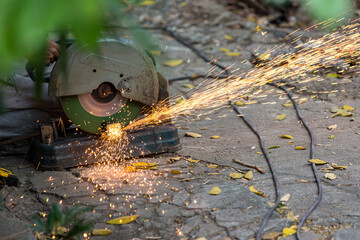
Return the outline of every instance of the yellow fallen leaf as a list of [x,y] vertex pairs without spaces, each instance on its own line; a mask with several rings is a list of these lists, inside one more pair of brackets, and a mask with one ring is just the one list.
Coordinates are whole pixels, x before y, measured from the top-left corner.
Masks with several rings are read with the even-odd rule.
[[95,236],[106,236],[112,233],[112,231],[108,229],[93,229],[91,234]]
[[322,165],[328,163],[328,162],[318,159],[312,159],[308,160],[308,161],[313,163],[317,165]]
[[264,240],[275,240],[283,234],[279,232],[273,232],[271,233],[267,233],[263,235],[261,239]]
[[147,6],[155,4],[155,1],[151,0],[146,0],[142,2],[141,5],[142,6]]
[[294,225],[289,228],[284,228],[283,231],[283,237],[284,237],[295,234],[297,231],[297,227],[298,226]]
[[239,52],[226,52],[226,55],[229,56],[233,56],[234,57],[239,56],[242,54]]
[[113,219],[106,222],[108,224],[117,224],[115,225],[122,224],[126,224],[134,221],[140,216],[138,215],[129,215],[131,216],[126,216]]
[[282,135],[279,137],[289,139],[293,139],[293,136],[289,135]]
[[196,138],[200,138],[202,135],[197,133],[187,132],[186,131],[185,136],[190,137]]
[[221,193],[221,189],[217,187],[213,187],[209,192],[210,195],[217,195]]
[[352,116],[352,113],[350,112],[345,111],[347,110],[342,109],[338,109],[338,110],[335,114],[331,116],[332,118],[336,116],[348,117]]
[[277,116],[276,119],[277,120],[279,120],[280,121],[285,119],[286,118],[286,114],[281,114]]
[[229,49],[225,48],[221,48],[220,51],[223,52],[229,52]]
[[282,197],[281,196],[280,202],[282,203],[287,202],[290,198],[291,195],[289,193],[287,194]]
[[328,130],[332,130],[337,128],[337,124],[334,124],[327,127]]
[[230,173],[230,177],[234,179],[239,179],[243,177],[244,175],[240,173],[236,172],[232,172],[234,173]]
[[182,2],[178,5],[180,5],[180,7],[184,7],[186,4],[186,2]]
[[290,220],[290,221],[294,221],[297,219],[294,217],[294,213],[290,211],[290,212],[287,213],[286,218]]
[[199,160],[197,160],[189,158],[188,160],[187,158],[187,161],[193,163],[197,163],[201,161]]
[[271,56],[272,55],[268,53],[265,53],[261,54],[258,58],[259,60],[264,61],[268,60]]
[[285,106],[283,107],[288,107],[293,105],[294,104],[290,101],[289,103],[289,101],[281,105]]
[[195,86],[190,84],[183,84],[184,87],[192,89],[196,87]]
[[257,190],[256,190],[254,186],[250,186],[249,190],[254,193],[261,196],[264,196],[264,193],[260,192]]
[[153,55],[157,56],[161,55],[162,51],[160,50],[150,50],[150,53]]
[[200,130],[207,130],[209,128],[205,127],[201,127],[203,128],[200,128]]
[[182,160],[180,159],[184,159],[184,157],[180,156],[176,157],[172,157],[168,159],[168,160],[172,162]]
[[209,168],[217,168],[219,166],[215,164],[210,164],[206,166]]
[[125,170],[125,171],[130,172],[137,172],[136,168],[134,166],[130,165],[126,167]]
[[256,154],[264,154],[261,152],[256,152]]
[[177,170],[172,170],[171,169],[170,174],[182,174],[182,172]]
[[333,133],[330,137],[327,138],[332,139],[334,138],[334,137]]
[[306,97],[302,98],[301,97],[298,101],[297,99],[297,102],[299,105],[308,101],[308,98]]
[[156,170],[158,165],[157,163],[151,163],[141,162],[138,162],[134,163],[131,165],[137,169],[143,169]]
[[343,109],[349,112],[354,111],[355,111],[355,108],[351,106],[347,105],[345,105],[342,107],[340,108]]
[[330,180],[333,180],[337,178],[337,176],[333,173],[325,173],[324,177]]
[[306,148],[301,146],[297,146],[296,145],[295,150],[306,150]]
[[195,240],[208,240],[206,238],[202,237],[198,238]]
[[281,146],[279,145],[275,145],[273,146],[269,146],[268,149],[280,148],[279,147]]
[[339,76],[339,74],[335,73],[330,73],[325,76],[328,78],[338,78]]
[[172,67],[181,65],[183,62],[183,60],[181,59],[176,59],[178,60],[173,60],[165,61],[164,64],[165,66]]
[[341,170],[346,170],[347,168],[347,166],[338,166],[337,164],[333,163],[331,164],[334,169]]
[[227,40],[232,40],[233,38],[229,35],[224,34],[223,37]]
[[177,101],[175,102],[179,104],[184,102],[186,100],[182,98],[178,98],[180,99],[176,100]]
[[220,137],[217,135],[213,135],[215,136],[211,136],[211,139],[218,139]]
[[248,171],[245,175],[244,178],[249,180],[253,178],[253,174],[252,171]]
[[257,25],[258,26],[254,29],[258,32],[261,31],[263,31],[263,28],[259,25]]
[[241,101],[236,101],[233,103],[237,106],[244,106],[245,104],[245,102]]

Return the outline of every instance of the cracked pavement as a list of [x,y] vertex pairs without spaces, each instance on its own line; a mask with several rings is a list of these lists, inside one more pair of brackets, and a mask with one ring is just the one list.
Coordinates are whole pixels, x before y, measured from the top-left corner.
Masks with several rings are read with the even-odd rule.
[[[95,228],[107,228],[113,231],[109,236],[91,236],[91,239],[195,239],[203,237],[209,240],[251,239],[275,198],[272,179],[263,155],[256,153],[260,151],[257,139],[231,107],[225,105],[210,112],[198,110],[197,116],[183,117],[176,122],[183,149],[175,153],[164,154],[126,161],[126,165],[139,161],[159,163],[157,170],[141,170],[135,173],[124,173],[123,165],[91,166],[76,168],[61,172],[40,172],[29,162],[23,159],[27,145],[8,148],[0,161],[0,167],[5,167],[15,173],[21,181],[21,187],[4,187],[0,192],[0,238],[25,230],[31,216],[39,211],[46,212],[53,203],[60,203],[65,210],[74,204],[94,206],[94,211],[85,216],[95,222]],[[353,74],[346,83],[339,84],[339,93],[313,94],[314,91],[332,90],[334,85],[327,82],[344,82],[343,79],[323,78],[327,81],[310,82],[301,84],[294,82],[294,93],[297,98],[307,97],[307,101],[300,105],[300,111],[314,132],[316,140],[315,157],[342,166],[347,166],[346,170],[335,170],[336,180],[329,180],[324,177],[323,165],[317,167],[323,186],[323,200],[306,223],[303,239],[360,239],[360,176],[360,165],[358,158],[360,152],[359,93],[359,76]],[[257,99],[257,103],[239,107],[262,135],[266,146],[281,145],[275,149],[268,149],[280,182],[281,195],[292,194],[285,207],[272,215],[264,232],[282,232],[283,229],[299,222],[288,217],[289,212],[301,218],[316,198],[317,190],[309,162],[309,150],[295,151],[294,146],[309,147],[309,136],[299,122],[292,107],[282,106],[288,99],[284,93],[269,86],[261,86],[261,90],[267,93],[267,97]],[[235,69],[239,67],[245,71],[252,68],[250,50],[260,46],[265,50],[272,46],[279,46],[282,29],[271,31],[264,37],[253,31],[254,26],[247,22],[242,29],[231,29],[231,24],[237,24],[231,13],[221,19],[227,27],[217,26],[210,21],[178,30],[180,35],[200,48],[206,55],[218,58],[220,62]],[[166,78],[206,72],[210,67],[183,46],[162,33],[154,31],[162,46],[166,46],[166,58],[175,59],[180,58],[189,61],[176,68],[160,67]],[[334,106],[340,107],[345,104],[357,108],[353,113],[354,121],[344,117],[331,118],[330,108]],[[135,222],[125,225],[109,225],[105,223],[112,218],[136,213],[139,217]],[[181,81],[171,84],[170,90],[173,97],[188,91],[184,83],[196,85],[200,82]],[[245,172],[252,170],[254,176],[251,180],[230,178],[229,174],[239,170]],[[250,164],[258,165],[265,170],[265,175],[232,162],[234,158]],[[223,55],[219,47],[236,48],[243,53],[237,58]],[[29,230],[19,235],[14,239],[35,239]],[[223,43],[223,33],[236,37],[235,41]],[[292,144],[278,136],[288,133],[294,137]],[[262,197],[249,191],[250,185],[264,193],[266,197]],[[186,131],[202,134],[201,138],[184,137]],[[215,185],[221,189],[220,195],[212,195],[208,193]],[[274,120],[278,114],[286,114],[287,118],[282,121]],[[184,157],[172,163],[167,160],[175,156]],[[336,129],[328,130],[327,126],[338,124]],[[156,56],[159,63],[164,60],[164,56]],[[189,162],[188,158],[201,160],[195,163]],[[181,171],[181,174],[170,174],[171,170]],[[320,33],[306,33],[314,38]],[[279,239],[295,239],[293,235]],[[210,168],[210,164],[216,164],[217,168]],[[219,139],[210,139],[217,134]]]

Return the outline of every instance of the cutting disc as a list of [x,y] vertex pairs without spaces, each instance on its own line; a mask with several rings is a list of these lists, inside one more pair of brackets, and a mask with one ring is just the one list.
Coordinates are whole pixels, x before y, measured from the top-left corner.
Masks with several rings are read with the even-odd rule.
[[128,125],[130,121],[134,120],[141,110],[143,105],[142,103],[128,99],[122,97],[119,91],[111,89],[113,91],[107,91],[111,94],[107,94],[105,90],[104,92],[99,91],[100,87],[91,93],[82,94],[78,95],[61,97],[61,103],[64,111],[69,119],[80,128],[85,131],[91,133],[96,134],[100,133],[103,122],[119,122],[124,127]]

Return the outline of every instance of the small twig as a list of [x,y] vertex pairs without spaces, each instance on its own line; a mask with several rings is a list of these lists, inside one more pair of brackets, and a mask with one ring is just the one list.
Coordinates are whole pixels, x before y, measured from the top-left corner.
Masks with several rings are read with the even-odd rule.
[[201,179],[199,178],[187,178],[179,180],[179,182],[188,181],[197,179]]
[[9,239],[14,239],[15,236],[28,232],[30,230],[25,230],[18,232],[7,236],[2,238],[0,238],[0,240],[9,240],[7,239],[11,240]]
[[233,159],[234,162],[243,166],[255,169],[261,173],[263,174],[266,172],[258,166],[245,163],[240,161],[241,160]]

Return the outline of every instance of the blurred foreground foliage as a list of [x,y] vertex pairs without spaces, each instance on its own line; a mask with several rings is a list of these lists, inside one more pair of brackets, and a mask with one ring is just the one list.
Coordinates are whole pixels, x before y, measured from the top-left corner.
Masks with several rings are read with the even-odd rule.
[[284,9],[289,6],[291,2],[296,2],[302,4],[306,9],[313,19],[319,22],[325,21],[331,19],[333,23],[330,27],[334,28],[339,26],[345,23],[347,19],[353,17],[354,13],[353,9],[355,5],[355,0],[261,0],[266,4],[276,9]]
[[35,215],[32,218],[33,225],[35,230],[36,230],[35,234],[36,238],[40,240],[55,239],[67,240],[68,239],[79,239],[85,233],[90,232],[93,226],[93,222],[87,220],[83,214],[92,211],[93,207],[80,208],[76,205],[72,207],[64,214],[59,205],[54,204],[49,213],[50,214],[42,213],[40,214],[47,219],[43,220],[39,216]]
[[[65,43],[67,38],[73,38],[80,44],[84,44],[92,46],[96,49],[96,41],[105,33],[108,37],[109,33],[116,35],[117,31],[108,26],[136,26],[136,20],[131,14],[131,9],[133,4],[138,4],[141,0],[57,0],[53,1],[35,0],[0,0],[0,7],[0,85],[9,86],[14,86],[14,81],[8,77],[13,70],[17,63],[23,61],[25,57],[30,60],[32,64],[37,70],[35,73],[36,79],[36,87],[35,92],[40,96],[46,51],[49,38],[49,33],[55,40],[59,40],[62,48],[62,55],[65,55]],[[140,45],[144,47],[153,48],[154,43],[150,41],[149,33],[139,29],[132,31],[133,37]]]

